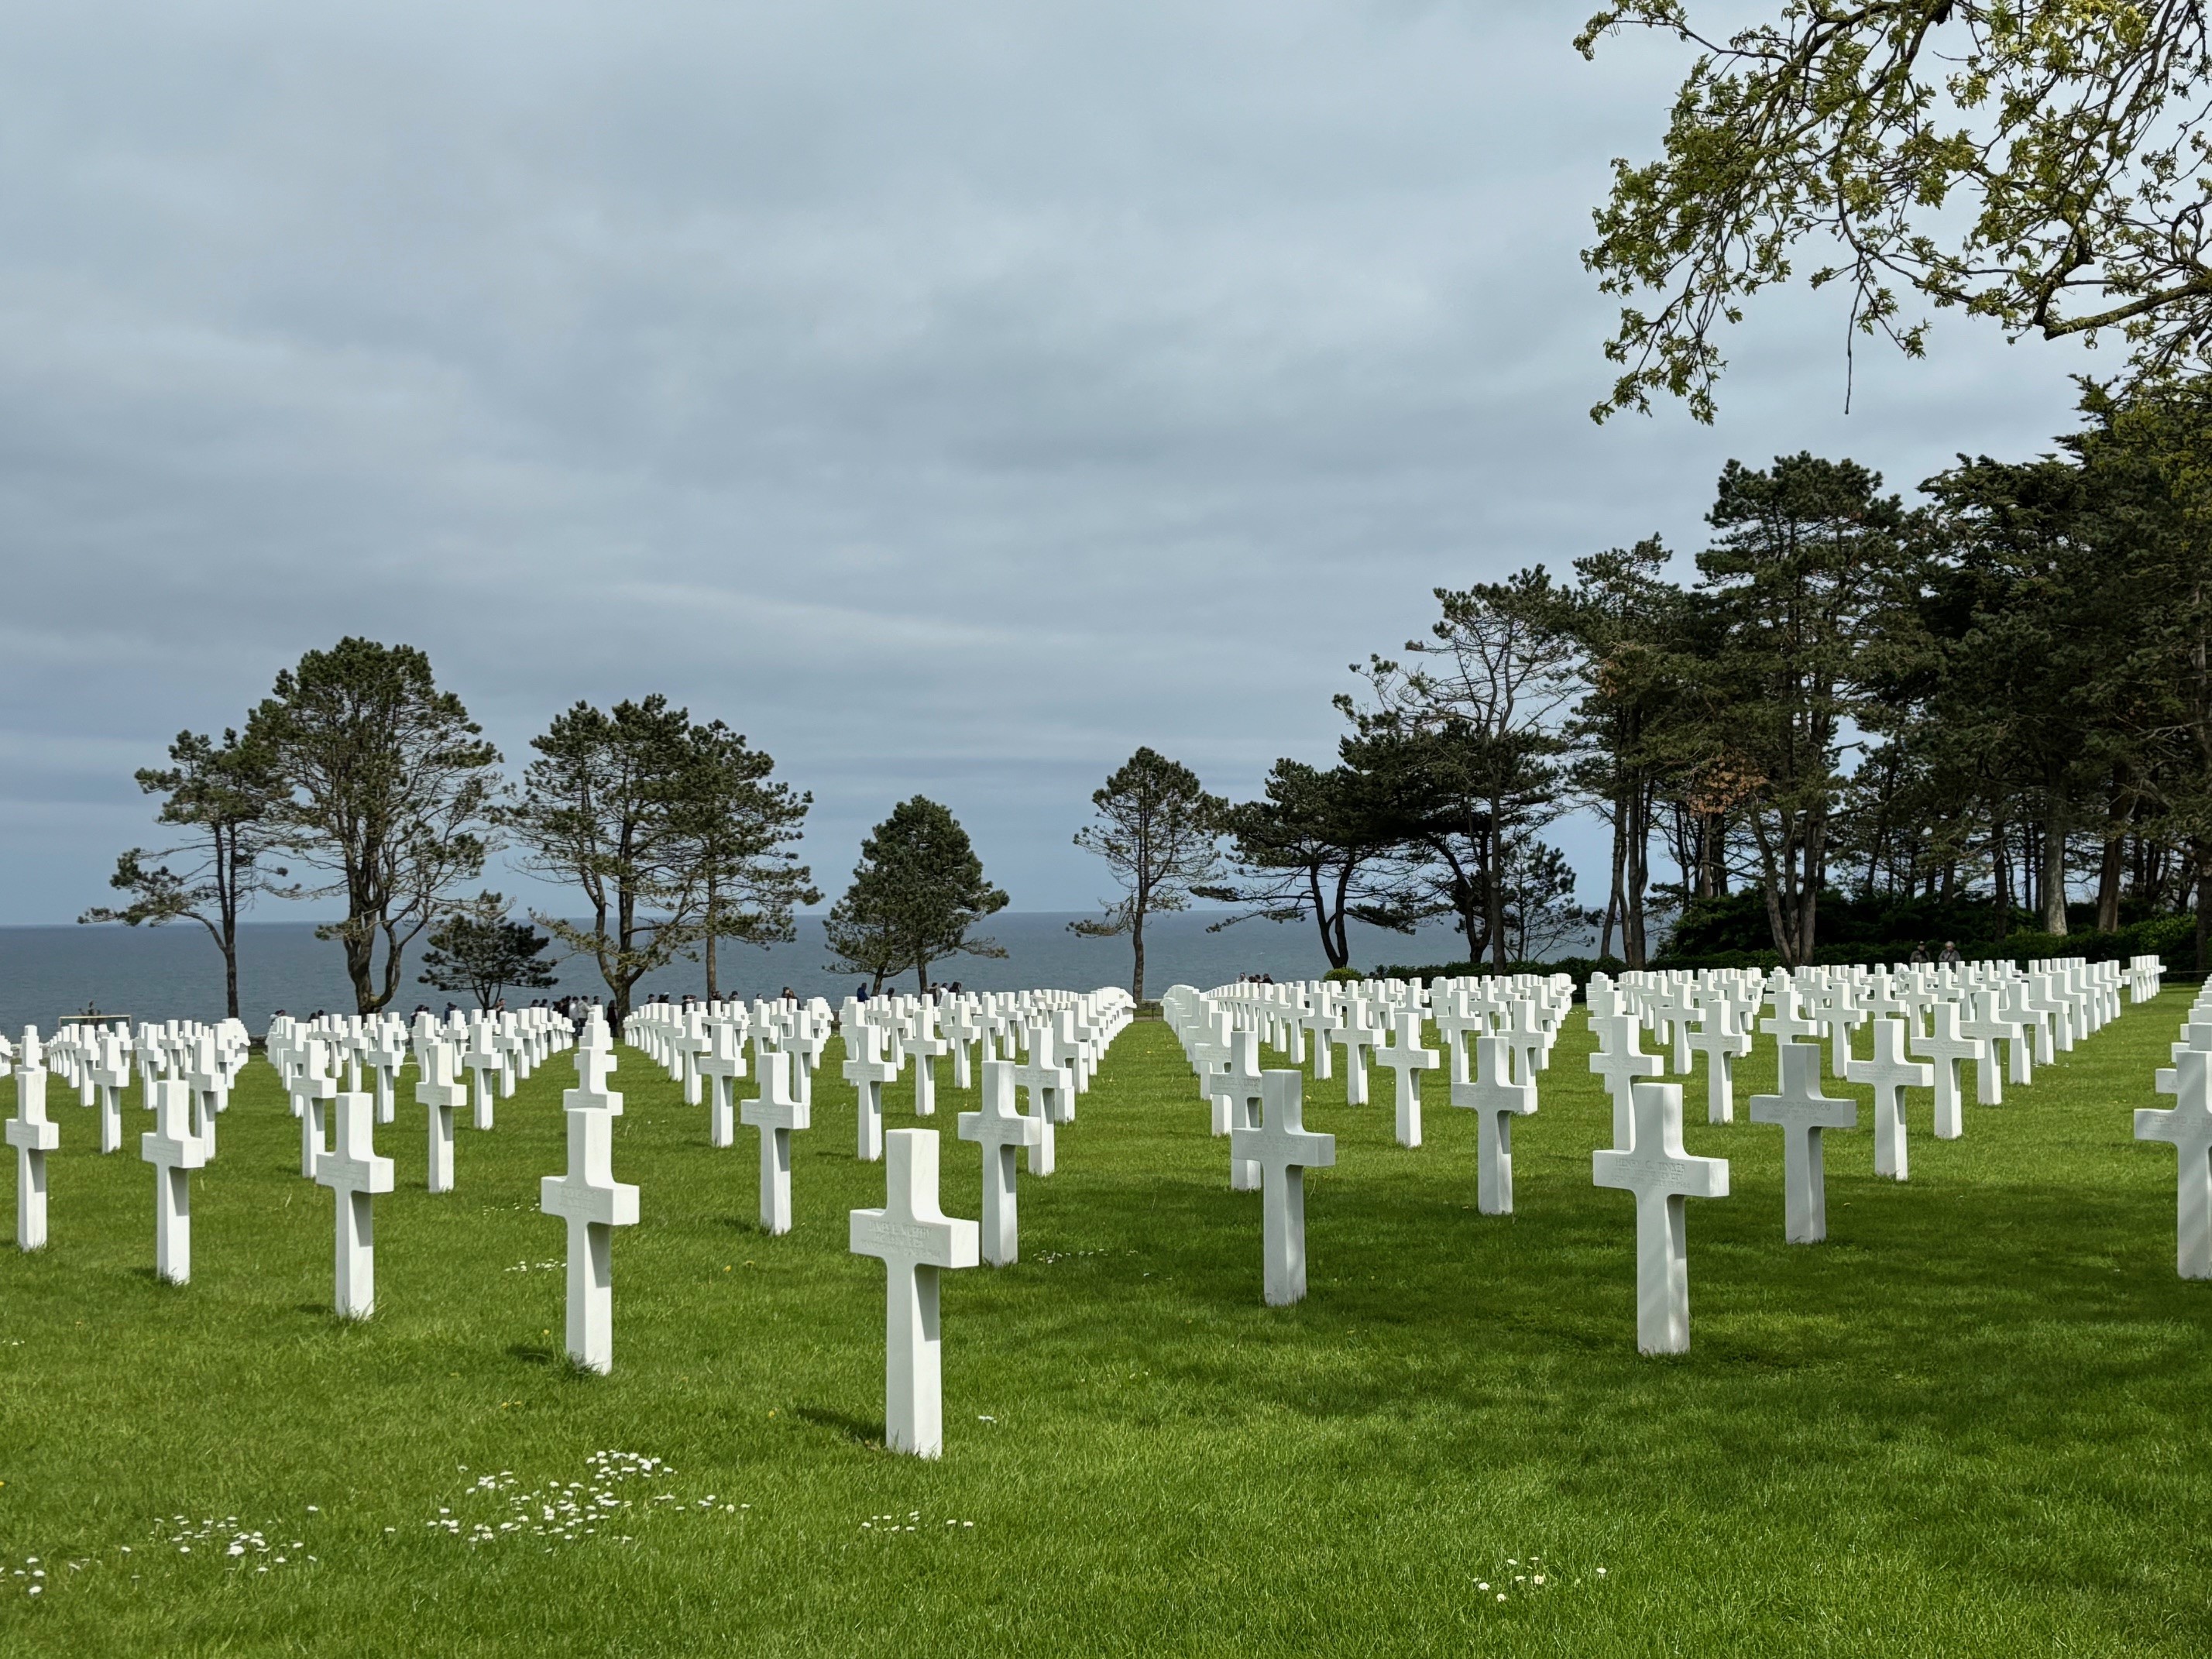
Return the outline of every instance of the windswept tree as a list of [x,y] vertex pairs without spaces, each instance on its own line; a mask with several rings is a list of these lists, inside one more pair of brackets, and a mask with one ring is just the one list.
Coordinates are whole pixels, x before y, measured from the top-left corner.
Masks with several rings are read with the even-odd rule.
[[449,993],[468,992],[481,1008],[491,1008],[507,988],[527,990],[551,988],[557,981],[557,973],[543,955],[552,941],[527,924],[509,919],[504,896],[489,891],[448,915],[428,933],[420,981]]
[[[1503,969],[1511,959],[1503,853],[1557,814],[1564,712],[1574,692],[1577,648],[1568,623],[1570,600],[1540,566],[1516,572],[1504,581],[1435,592],[1443,614],[1425,638],[1407,641],[1405,663],[1374,657],[1363,672],[1375,696],[1368,710],[1340,697],[1338,705],[1369,736],[1382,733],[1417,744],[1431,775],[1430,792],[1465,851],[1483,910],[1480,930],[1494,965]],[[1415,836],[1412,844],[1437,849],[1437,838]]]
[[1622,372],[1594,415],[1645,407],[1654,390],[1686,399],[1696,417],[1710,421],[1723,359],[1716,337],[1756,292],[1798,275],[1846,291],[1851,329],[1922,356],[1928,323],[1905,313],[1907,298],[1995,320],[2010,337],[2119,338],[2130,351],[2130,389],[2203,368],[2212,328],[2212,247],[2205,219],[2203,118],[2212,97],[2212,37],[2196,0],[1868,0],[1851,5],[1771,0],[1717,31],[1692,20],[1690,0],[1618,0],[1596,12],[1576,42],[1585,55],[1624,27],[1675,35],[1696,55],[1673,105],[1660,158],[1638,166],[1619,160],[1585,263],[1625,305],[1608,355]]
[[2148,805],[2147,825],[2182,854],[2195,897],[2197,967],[2212,969],[2212,374],[2125,398],[2094,386],[2083,398],[2087,427],[2067,444],[2090,477],[2108,554],[2099,579],[2135,593],[2131,630],[2124,636],[2130,657],[2124,724],[2135,740],[2133,757]]
[[1006,953],[993,940],[972,933],[977,922],[1006,907],[1008,896],[988,883],[969,836],[947,808],[922,796],[899,804],[865,841],[851,885],[830,911],[826,931],[840,970],[870,973],[878,989],[888,974],[911,969],[926,993],[932,963],[958,955],[1002,957]]
[[887,981],[910,965],[897,929],[892,908],[879,884],[860,883],[857,871],[855,883],[833,904],[824,920],[824,939],[833,958],[830,966],[836,971],[866,975],[870,995],[879,994]]
[[143,793],[166,796],[156,819],[183,832],[179,842],[163,850],[134,848],[121,854],[109,885],[129,896],[121,906],[93,908],[79,921],[158,926],[179,920],[196,921],[206,928],[224,960],[227,1015],[239,1018],[238,929],[241,912],[289,872],[266,860],[272,837],[271,809],[283,793],[266,752],[227,729],[219,746],[204,735],[181,732],[169,748],[170,766],[137,770],[135,778]]
[[1142,746],[1091,797],[1098,818],[1076,833],[1073,844],[1103,859],[1122,896],[1103,902],[1104,916],[1071,922],[1071,931],[1091,937],[1130,936],[1133,950],[1132,996],[1143,1000],[1146,971],[1145,923],[1150,915],[1188,909],[1194,889],[1218,884],[1223,873],[1220,846],[1227,811],[1227,802],[1206,792],[1193,770]]
[[680,855],[697,897],[696,934],[703,945],[706,992],[710,1001],[720,997],[717,945],[724,938],[757,946],[795,939],[794,908],[821,899],[795,849],[812,799],[772,778],[774,760],[718,720],[690,729],[691,758],[679,792]]
[[609,990],[609,1019],[618,1033],[628,1017],[639,981],[678,957],[695,937],[702,885],[696,854],[699,829],[690,799],[699,756],[688,713],[658,694],[602,710],[581,701],[559,715],[532,744],[538,756],[526,768],[521,796],[508,821],[526,854],[525,868],[581,891],[589,913],[583,923],[533,913],[532,918],[571,952],[592,957]]
[[312,651],[277,677],[272,693],[250,715],[244,744],[261,757],[280,787],[267,818],[276,843],[321,876],[289,890],[301,896],[342,898],[346,917],[317,930],[341,944],[360,1013],[385,1008],[400,988],[405,948],[452,905],[450,890],[480,874],[488,853],[490,821],[497,800],[499,755],[454,695],[437,688],[428,657],[417,648],[347,637],[328,651]]
[[1425,904],[1421,881],[1401,857],[1401,821],[1373,776],[1347,764],[1325,770],[1285,757],[1270,769],[1261,799],[1232,805],[1225,821],[1236,866],[1227,880],[1194,890],[1195,896],[1227,903],[1235,912],[1208,929],[1217,932],[1249,919],[1313,922],[1332,969],[1350,966],[1349,921],[1356,921],[1394,932],[1408,933],[1434,908]]
[[1702,599],[1720,623],[1712,652],[1697,668],[1703,745],[1712,766],[1741,781],[1741,805],[1775,948],[1786,965],[1814,960],[1820,896],[1827,880],[1832,825],[1844,788],[1844,754],[1860,743],[1856,722],[1869,709],[1868,684],[1878,668],[1875,648],[1887,608],[1900,599],[1907,516],[1897,497],[1880,495],[1881,476],[1856,465],[1798,454],[1761,471],[1729,462],[1708,519],[1717,537],[1698,557]]

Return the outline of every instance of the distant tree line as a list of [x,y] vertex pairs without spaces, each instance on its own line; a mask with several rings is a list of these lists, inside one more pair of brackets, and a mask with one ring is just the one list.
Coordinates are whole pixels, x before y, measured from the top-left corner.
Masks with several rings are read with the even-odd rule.
[[[1498,582],[1437,591],[1441,614],[1426,635],[1364,665],[1334,765],[1279,760],[1255,801],[1218,803],[1184,774],[1182,810],[1228,845],[1179,849],[1180,894],[1313,927],[1332,966],[1350,966],[1352,921],[1401,932],[1449,917],[1473,961],[1503,968],[1590,930],[1601,957],[1644,967],[1663,942],[1809,963],[1829,939],[2002,941],[2023,928],[2054,937],[2192,915],[2198,963],[2212,954],[2212,379],[2116,396],[2085,384],[2082,428],[2033,461],[1966,458],[1924,483],[1910,506],[1861,465],[1796,454],[1760,470],[1731,462],[1721,476],[1692,581],[1669,579],[1670,554],[1656,537],[1577,560],[1565,583],[1534,566]],[[1586,909],[1547,826],[1578,806],[1610,828],[1604,906]],[[1119,873],[1138,869],[1140,755],[1100,793],[1099,845]],[[1142,880],[1131,874],[1099,931],[1129,931],[1146,907]]]
[[[1130,939],[1134,994],[1144,994],[1147,919],[1204,901],[1225,907],[1217,927],[1255,916],[1312,926],[1332,967],[1351,966],[1352,921],[1403,933],[1448,918],[1471,961],[1502,969],[1595,931],[1599,957],[1644,967],[1662,944],[1811,963],[1831,937],[2001,941],[2021,928],[2055,937],[2191,915],[2198,963],[2212,957],[2212,377],[2117,395],[2085,384],[2081,428],[2027,462],[1961,457],[1906,503],[1864,466],[1802,454],[1724,469],[1686,584],[1657,537],[1576,560],[1565,582],[1537,567],[1437,596],[1429,633],[1360,667],[1333,763],[1279,759],[1252,801],[1224,801],[1182,764],[1143,747],[1104,782],[1076,843],[1103,860],[1120,891],[1076,931]],[[619,1020],[649,974],[702,955],[708,995],[720,995],[718,944],[793,939],[795,909],[821,898],[796,850],[811,805],[742,735],[658,697],[563,711],[538,738],[520,784],[419,650],[349,638],[283,672],[240,731],[178,736],[167,766],[139,772],[176,844],[124,853],[112,880],[126,901],[85,921],[199,921],[221,948],[234,1012],[238,918],[258,895],[342,900],[344,919],[330,923],[362,1012],[393,1001],[409,945],[430,933],[429,982],[482,992],[544,983],[543,942],[471,885],[502,844],[530,871],[582,896],[581,917],[533,916],[567,956],[595,964]],[[976,927],[1007,903],[949,810],[918,795],[876,827],[825,927],[835,966],[883,985],[961,955],[1004,955]],[[1579,807],[1610,827],[1605,903],[1586,908],[1549,826]]]
[[[344,916],[317,930],[342,948],[358,1012],[380,1011],[401,994],[407,951],[422,938],[421,981],[491,1003],[507,988],[548,989],[556,981],[547,946],[596,966],[618,1027],[645,977],[683,957],[703,957],[707,995],[720,996],[719,945],[794,939],[794,910],[822,898],[796,851],[812,799],[775,777],[773,760],[720,720],[699,720],[658,695],[601,709],[580,702],[539,734],[519,784],[501,775],[501,756],[417,648],[348,637],[278,674],[271,693],[219,742],[186,731],[170,746],[170,764],[136,775],[176,836],[167,848],[125,851],[110,880],[123,902],[88,910],[80,920],[146,925],[198,921],[222,955],[228,1012],[238,1015],[238,929],[258,896],[337,901]],[[831,943],[839,962],[884,977],[963,952],[999,953],[970,927],[1007,900],[987,883],[965,834],[943,806],[920,798],[902,805],[868,842],[852,890],[831,914]],[[495,852],[510,847],[522,868],[581,896],[582,917],[532,915],[543,933],[509,918],[500,894],[469,891]]]

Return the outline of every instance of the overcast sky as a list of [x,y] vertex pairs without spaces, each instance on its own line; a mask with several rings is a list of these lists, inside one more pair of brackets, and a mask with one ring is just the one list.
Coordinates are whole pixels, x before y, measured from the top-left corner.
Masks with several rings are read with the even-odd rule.
[[[1906,490],[1960,449],[2023,457],[2069,426],[2080,356],[1946,316],[1922,365],[1861,349],[1854,413],[1844,416],[1841,297],[1777,295],[1731,341],[1720,424],[1702,428],[1676,408],[1593,426],[1613,313],[1577,262],[1613,156],[1650,154],[1682,64],[1672,48],[1626,42],[1589,65],[1568,44],[1590,4],[811,0],[810,4],[154,3],[9,6],[0,107],[0,922],[64,921],[102,898],[116,852],[157,835],[131,778],[179,730],[236,724],[282,665],[349,632],[422,646],[514,762],[560,707],[659,691],[749,733],[817,802],[805,848],[824,887],[841,890],[866,827],[917,790],[950,804],[1018,908],[1077,908],[1103,889],[1070,839],[1103,775],[1142,743],[1187,761],[1220,791],[1248,795],[1277,756],[1328,758],[1346,666],[1426,627],[1431,592],[1659,532],[1692,550],[1722,463],[1804,449],[1864,460]],[[1583,830],[1568,844],[1601,896],[1600,843]]]

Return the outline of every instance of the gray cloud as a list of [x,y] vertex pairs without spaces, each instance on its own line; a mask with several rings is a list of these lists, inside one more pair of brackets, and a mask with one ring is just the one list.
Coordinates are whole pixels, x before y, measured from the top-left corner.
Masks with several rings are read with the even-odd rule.
[[514,759],[558,707],[659,690],[750,732],[819,803],[808,854],[834,886],[867,824],[915,789],[950,801],[1023,907],[1085,904],[1097,880],[1067,842],[1097,778],[1141,741],[1188,758],[1218,787],[1246,793],[1275,755],[1325,753],[1346,665],[1423,628],[1430,590],[1660,532],[1692,548],[1721,462],[1805,447],[1859,456],[1906,488],[1960,448],[2027,453],[2066,426],[2078,354],[2021,347],[1947,319],[1933,363],[1906,367],[1862,350],[1856,415],[1841,416],[1843,316],[1825,297],[1780,296],[1741,331],[1717,430],[1680,415],[1591,426],[1610,314],[1576,260],[1613,155],[1648,150],[1672,87],[1670,53],[1638,42],[1583,64],[1569,9],[1365,4],[816,6],[391,5],[345,15],[239,3],[85,5],[21,14],[0,82],[0,921],[59,921],[99,898],[114,850],[151,832],[130,775],[179,727],[234,724],[283,663],[348,631],[422,644]]

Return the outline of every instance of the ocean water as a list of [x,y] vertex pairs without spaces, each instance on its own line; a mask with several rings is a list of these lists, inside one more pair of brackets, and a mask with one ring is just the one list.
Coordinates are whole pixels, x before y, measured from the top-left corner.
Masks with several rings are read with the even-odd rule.
[[[60,1017],[93,1007],[141,1019],[218,1019],[223,1012],[222,961],[210,936],[197,923],[152,928],[75,926],[0,927],[0,1030],[51,1030]],[[1195,911],[1153,918],[1146,927],[1148,995],[1180,981],[1205,988],[1262,971],[1279,980],[1319,976],[1328,965],[1313,927],[1248,921],[1218,933],[1206,931],[1219,913]],[[1004,958],[964,957],[934,965],[933,977],[975,989],[1089,988],[1129,982],[1132,951],[1127,939],[1087,939],[1067,931],[1077,913],[1006,912],[991,919],[984,931],[1008,951]],[[338,945],[315,939],[312,922],[263,922],[240,927],[240,1015],[258,1032],[279,1006],[298,1015],[354,1008]],[[801,917],[797,942],[764,948],[722,944],[719,973],[724,994],[772,995],[784,988],[837,1001],[854,989],[854,976],[830,972],[818,916]],[[1445,927],[1427,928],[1412,937],[1352,926],[1353,965],[1455,961],[1462,953],[1458,934]],[[681,960],[645,982],[644,991],[704,992],[703,963]],[[583,957],[563,963],[558,991],[530,994],[605,994],[593,963]],[[420,1003],[442,1009],[448,995],[418,982],[411,962],[393,1006],[403,1012]]]

